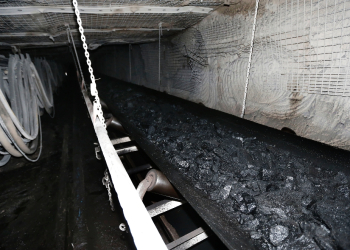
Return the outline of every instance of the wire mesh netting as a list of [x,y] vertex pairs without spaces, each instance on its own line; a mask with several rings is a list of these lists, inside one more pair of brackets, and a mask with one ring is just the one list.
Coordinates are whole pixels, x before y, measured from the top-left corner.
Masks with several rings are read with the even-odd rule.
[[[161,21],[165,36],[174,34],[174,31],[179,31],[193,26],[206,16],[202,14],[193,15],[183,13],[181,14],[120,14],[110,15],[82,14],[81,16],[88,42],[107,42],[115,40],[125,40],[125,42],[144,42],[146,37],[149,41],[158,39],[158,25]],[[2,38],[2,43],[14,44],[52,42],[53,45],[58,42],[66,42],[67,38],[66,34],[67,24],[72,28],[76,28],[76,23],[73,14],[51,13],[46,13],[41,15],[7,16],[0,16],[0,33],[11,33],[11,35]],[[13,36],[16,32],[26,33],[19,36]],[[42,32],[45,34],[36,35],[36,32]],[[76,42],[81,39],[77,36]],[[27,32],[35,32],[31,34]]]
[[185,44],[169,43],[164,45],[166,53],[164,58],[173,58],[174,60],[165,61],[162,71],[168,74],[167,78],[173,79],[171,87],[175,89],[191,92],[194,92],[197,84],[202,81],[201,76],[201,72],[208,64],[208,60],[204,41],[201,33],[198,29],[194,28],[187,29],[187,33],[192,39],[190,44]]
[[[149,38],[151,33],[153,40],[158,38],[158,34],[141,29],[148,29],[157,30],[160,22],[165,30],[175,30],[179,31],[191,27],[208,15],[207,13],[198,13],[186,12],[184,13],[133,13],[93,14],[81,13],[81,17],[82,21],[88,41],[93,38],[95,43],[98,38],[104,38],[99,42],[106,42],[109,40],[121,40],[126,39],[127,42],[143,42],[145,37]],[[74,13],[44,12],[39,14],[11,15],[4,15],[7,9],[2,9],[3,13],[0,16],[0,33],[2,45],[7,44],[13,45],[20,44],[25,44],[28,40],[31,43],[51,43],[55,45],[67,28],[67,24],[73,29],[77,29],[76,18]],[[218,1],[214,0],[210,1],[155,1],[151,0],[147,1],[79,1],[79,7],[97,7],[136,6],[179,7],[194,6],[213,7],[221,5],[223,1]],[[71,8],[71,1],[0,1],[0,7],[28,7],[43,6],[53,7],[62,6]],[[114,32],[107,34],[114,29],[124,29],[134,31],[127,33],[131,36],[127,38],[124,32]],[[165,32],[164,35],[172,35],[174,32]],[[15,38],[13,38],[13,33],[21,33]],[[39,35],[28,32],[39,32],[44,33]],[[137,35],[141,39],[136,39]]]
[[[322,0],[318,1],[288,0],[279,0],[277,8],[272,9],[272,4],[268,4],[271,8],[268,12],[275,17],[258,19],[255,44],[262,47],[262,51],[268,51],[274,56],[265,56],[264,71],[262,79],[267,90],[284,89],[294,92],[298,92],[333,95],[350,96],[349,55],[350,57],[350,2],[345,0]],[[270,69],[275,67],[274,63],[280,67],[280,73],[269,74]]]
[[[251,76],[259,79],[265,90],[272,91],[288,90],[294,92],[349,96],[350,16],[350,2],[345,0],[261,0],[258,14],[256,34],[254,45]],[[244,7],[231,13],[226,9],[204,24],[187,31],[183,41],[163,43],[163,56],[166,63],[162,64],[162,69],[173,79],[172,88],[193,92],[196,85],[201,84],[208,59],[231,56],[239,58],[229,67],[235,67],[233,76],[228,72],[227,81],[241,82],[245,73],[253,18],[247,14],[255,3],[249,3]],[[179,30],[191,28],[208,14],[193,13],[165,14],[146,13],[86,14],[82,13],[81,16],[88,43],[138,43],[156,41],[158,37],[158,24],[162,23],[164,37],[173,35]],[[74,14],[62,13],[45,13],[30,15],[0,16],[0,35],[4,33],[31,32],[40,32],[45,33],[40,35],[27,33],[26,36],[3,36],[0,42],[9,44],[40,43],[66,43],[66,23],[73,29],[77,28]],[[111,6],[134,5],[176,6],[217,6],[223,2],[217,1],[79,1],[80,6]],[[37,5],[50,6],[70,5],[70,1],[0,1],[0,6],[33,6]],[[159,47],[150,49],[148,54],[147,46],[142,49],[145,60],[156,63]],[[77,43],[80,39],[77,33],[73,32]],[[154,70],[158,72],[158,67],[154,66]],[[152,77],[159,83],[158,77]]]
[[[255,36],[250,81],[262,91],[283,91],[340,96],[350,96],[350,2],[345,0],[273,0],[260,0]],[[164,43],[164,52],[162,56],[162,70],[164,78],[173,79],[171,88],[194,92],[195,88],[203,83],[213,81],[207,77],[210,76],[218,81],[218,85],[227,86],[226,92],[233,92],[229,88],[235,88],[236,93],[243,86],[246,73],[253,19],[252,14],[244,16],[241,12],[248,12],[252,10],[252,5],[247,5],[239,14],[221,10],[223,15],[213,15],[193,28],[189,29],[179,37],[174,39],[168,44]],[[144,58],[148,62],[157,63],[156,52],[152,53],[152,59]],[[209,57],[218,68],[206,66]],[[159,68],[155,67],[156,73]],[[145,57],[147,52],[143,51]],[[143,49],[147,49],[146,45]]]
[[[99,29],[128,28],[149,28],[158,29],[158,24],[162,21],[162,27],[171,29],[173,28],[184,29],[193,26],[206,16],[202,14],[191,15],[190,13],[172,14],[138,14],[115,14],[111,15],[85,14],[81,14],[81,18],[84,25],[84,29]],[[76,27],[76,20],[74,14],[52,13],[17,16],[0,16],[0,32],[51,32],[53,35],[58,32],[66,30],[66,24],[68,24],[72,27]]]
[[[88,1],[86,0],[79,0],[78,3],[83,6],[103,6],[107,7],[111,6],[128,5],[147,5],[164,6],[175,7],[188,5],[186,6],[216,6],[221,5],[223,1],[219,0],[205,0],[201,1],[195,0],[184,1],[180,0],[169,0],[165,1],[159,0],[119,0],[115,1],[107,0],[109,1],[103,0],[94,1],[90,0]],[[71,5],[73,1],[69,0],[35,0],[31,1],[25,0],[11,0],[7,1],[0,1],[0,6],[58,6]]]

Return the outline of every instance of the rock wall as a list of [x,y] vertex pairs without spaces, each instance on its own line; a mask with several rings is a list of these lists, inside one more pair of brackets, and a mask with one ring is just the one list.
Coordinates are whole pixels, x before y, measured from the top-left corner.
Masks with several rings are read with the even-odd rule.
[[[297,135],[345,149],[350,151],[350,78],[349,73],[350,65],[350,2],[335,0],[306,1],[294,0],[261,0],[259,5],[245,115],[246,119],[278,129],[285,127],[292,129]],[[159,43],[133,45],[130,51],[131,65],[131,78],[129,63],[129,46],[101,47],[94,55],[96,71],[127,81],[171,94],[237,116],[241,114],[254,13],[255,2],[242,0],[233,2],[230,7],[221,7],[198,24],[176,36],[161,40],[160,55],[160,79],[159,75]]]

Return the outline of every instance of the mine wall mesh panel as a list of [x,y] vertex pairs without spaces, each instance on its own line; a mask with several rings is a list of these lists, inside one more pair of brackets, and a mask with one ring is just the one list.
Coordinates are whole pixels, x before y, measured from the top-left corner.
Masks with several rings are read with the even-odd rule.
[[[115,28],[158,28],[158,24],[162,21],[162,26],[166,28],[186,28],[194,25],[200,21],[205,15],[191,15],[190,13],[172,14],[139,14],[136,13],[132,14],[115,14],[111,15],[105,14],[106,15],[96,14],[82,14],[81,16],[83,24],[85,29],[92,28],[102,29]],[[72,15],[70,14],[64,14],[67,15]]]
[[[141,50],[140,45],[132,45],[129,47],[129,51],[131,49],[130,53],[131,59],[131,66],[130,64],[128,65],[129,69],[129,77],[128,77],[130,82],[133,82],[140,85],[144,85],[144,78],[142,72],[144,72],[145,68],[144,61],[139,58],[141,54]],[[130,74],[130,69],[131,71],[131,77]]]
[[[151,31],[143,32],[141,35],[132,31],[122,31],[108,32],[104,33],[102,32],[93,32],[85,33],[86,39],[88,44],[92,44],[116,43],[133,43],[145,41],[145,42],[154,41],[157,39],[159,31],[157,30],[155,31]],[[6,42],[10,44],[19,44],[26,43],[24,44],[48,43],[52,43],[53,46],[56,43],[64,43],[68,42],[67,35],[65,31],[63,34],[54,37],[54,42],[47,36],[29,36],[24,39],[20,37],[13,36],[5,39],[1,39],[1,42]],[[80,35],[77,33],[73,33],[73,38],[76,44],[82,45]],[[169,35],[175,34],[175,31],[165,32]]]
[[[93,36],[93,42],[104,42],[115,39],[125,39],[132,42],[142,42],[147,38],[158,39],[158,24],[162,22],[164,36],[171,35],[176,31],[171,28],[180,29],[185,29],[194,25],[204,18],[207,14],[199,14],[193,15],[190,13],[168,14],[138,14],[115,14],[111,15],[105,14],[101,15],[95,14],[81,14],[82,22],[85,30],[89,29],[96,30],[96,32],[86,32],[87,42],[90,43],[89,36]],[[69,24],[71,28],[77,29],[76,19],[74,14],[60,13],[45,13],[43,14],[24,15],[12,16],[0,16],[0,33],[31,32],[44,32],[52,35],[56,42],[60,40],[65,34],[67,28],[64,24]],[[12,44],[20,43],[24,43],[28,41],[41,43],[44,40],[51,41],[47,38],[41,37],[34,37],[28,33],[26,36],[16,37],[10,36],[6,37],[2,37],[1,42]],[[148,31],[136,30],[140,28],[155,29],[154,31]],[[110,29],[125,29],[129,28],[132,30],[117,30],[111,33]],[[97,32],[97,30],[103,30],[104,28],[109,32]]]
[[[121,0],[111,1],[101,0],[97,1],[93,0],[78,0],[78,4],[82,6],[101,6],[106,7],[110,6],[131,5],[146,5],[167,6],[171,7],[186,6],[214,6],[221,5],[223,1],[209,0],[205,1],[191,0],[186,2],[179,0],[170,0],[166,1],[160,0]],[[31,1],[25,0],[12,0],[8,1],[0,1],[0,6],[6,7],[11,6],[56,6],[71,5],[73,1],[69,0],[35,0]]]
[[263,73],[261,79],[266,90],[288,90],[292,92],[298,92],[314,94],[345,96],[350,96],[350,77],[349,73],[350,41],[350,1],[329,0],[313,1],[291,0],[279,0],[277,6],[275,1],[266,1],[264,18],[258,18],[257,24],[252,66],[259,60],[263,61]]
[[215,18],[209,23],[205,29],[200,29],[205,42],[206,52],[208,55],[208,57],[213,57],[224,56],[227,54],[241,54],[241,50],[248,47],[249,35],[252,33],[249,29],[248,25],[244,24],[249,21],[241,18],[233,18],[223,22],[223,19]]
[[[259,5],[250,78],[250,84],[262,85],[261,91],[289,92],[340,96],[350,96],[350,2],[345,0],[322,0],[318,1],[302,0],[262,0]],[[208,62],[208,58],[215,59],[230,57],[224,65],[219,65],[217,74],[222,78],[228,77],[223,83],[227,88],[231,88],[225,84],[229,84],[244,88],[244,80],[247,66],[253,19],[252,6],[248,10],[248,15],[225,13],[211,17],[205,24],[201,23],[188,30],[180,38],[171,40],[172,45],[165,45],[164,58],[162,77],[176,79],[172,81],[172,88],[195,93],[196,86],[201,85],[203,81],[212,81],[202,77],[209,70],[208,65],[204,64],[196,68],[191,67],[191,63],[197,63],[196,57],[204,59]],[[202,39],[201,46],[191,52],[191,57],[186,55],[185,46],[191,47],[199,36],[191,30],[197,30]],[[232,67],[226,71],[225,67]],[[239,103],[241,99],[235,99]]]
[[204,67],[208,65],[208,60],[207,56],[204,42],[203,38],[201,34],[198,30],[194,28],[189,28],[186,32],[190,34],[192,41],[190,44],[183,44],[179,43],[177,44],[170,42],[165,42],[162,48],[163,52],[161,61],[162,60],[161,64],[164,67],[162,71],[166,74],[164,77],[172,81],[171,88],[186,91],[191,93],[195,92],[196,84],[202,81],[201,72]]
[[[237,92],[234,86],[227,86],[223,84],[220,86],[214,86],[218,80],[227,82],[231,85],[243,85],[244,81],[242,77],[246,69],[248,59],[249,45],[251,30],[251,26],[247,27],[246,23],[253,20],[250,18],[232,18],[227,15],[216,15],[207,19],[204,24],[203,21],[194,27],[187,30],[170,41],[162,41],[161,66],[162,66],[161,75],[162,80],[161,87],[166,88],[166,84],[170,79],[170,92],[175,93],[171,90],[187,92],[191,96],[190,99],[205,103],[211,102],[213,107],[218,102],[227,102],[228,104],[232,102],[232,92]],[[231,66],[236,62],[231,62],[229,65],[223,64],[216,69],[212,66],[215,62],[217,58],[227,58],[229,61],[231,56],[237,57],[238,64]],[[145,57],[154,47],[145,46],[141,47],[143,52],[142,56],[145,64],[149,63],[149,58]],[[220,88],[220,92],[215,90]],[[218,97],[213,93],[218,93]],[[226,68],[227,65],[232,68]],[[211,63],[208,62],[211,58]]]
[[[40,15],[19,15],[17,16],[0,16],[0,32],[2,33],[19,32],[48,32],[50,27],[50,20],[47,20],[46,16]],[[64,26],[64,22],[61,22],[61,26]],[[57,20],[57,25],[59,22],[59,20]]]
[[[81,14],[81,18],[85,29],[101,29],[124,28],[151,28],[158,29],[158,25],[161,21],[164,29],[169,28],[182,28],[184,29],[193,26],[206,16],[206,14],[199,14],[193,15],[190,13],[168,14],[135,14],[115,14],[111,15],[107,14]],[[65,24],[69,24],[72,28],[77,26],[75,14],[59,13],[45,13],[43,14],[7,16],[0,16],[0,32],[4,33],[13,32],[57,32],[66,30]]]
[[[303,1],[299,0],[260,0],[257,20],[251,69],[248,88],[245,118],[255,122],[279,129],[286,127],[293,129],[298,135],[349,150],[349,113],[349,95],[350,31],[350,1],[338,0]],[[132,68],[136,67],[132,74],[131,82],[157,90],[164,91],[172,95],[236,116],[241,115],[254,16],[255,1],[241,1],[235,5],[219,8],[196,25],[174,36],[161,39],[161,83],[158,78],[159,71],[158,42],[139,45],[132,52]]]
[[170,43],[162,46],[165,48],[164,65],[164,71],[166,75],[164,76],[171,81],[171,88],[187,91],[193,91],[193,84],[191,84],[191,70],[188,64],[188,59],[184,55],[184,53],[179,46],[175,44]]
[[[49,13],[43,13],[45,14],[20,15],[0,16],[0,33],[21,32],[51,32],[53,33],[61,31],[65,31],[67,28],[65,25],[65,23],[72,25],[72,27],[76,27],[76,20],[74,14]],[[23,36],[23,40],[27,39]]]
[[145,74],[146,81],[145,82],[147,87],[152,88],[158,90],[160,89],[159,80],[159,47],[158,43],[154,43],[150,44],[140,45],[141,49],[142,56],[144,60]]

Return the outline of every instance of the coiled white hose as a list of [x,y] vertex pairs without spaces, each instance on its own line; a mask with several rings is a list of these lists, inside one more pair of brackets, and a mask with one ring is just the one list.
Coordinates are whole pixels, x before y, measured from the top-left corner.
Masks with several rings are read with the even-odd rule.
[[[33,162],[38,160],[41,154],[42,146],[42,139],[40,119],[40,110],[45,109],[50,116],[54,117],[54,105],[53,90],[56,90],[59,85],[58,76],[58,71],[54,75],[50,65],[45,59],[35,59],[35,67],[29,55],[18,54],[20,55],[10,55],[7,70],[7,78],[0,69],[0,142],[2,149],[0,147],[0,154],[4,155],[0,162],[0,166],[5,165],[9,160],[11,155],[17,157],[23,156],[28,160]],[[36,159],[30,159],[27,155],[35,154],[40,142],[40,148],[39,153]],[[54,69],[59,69],[56,65]]]

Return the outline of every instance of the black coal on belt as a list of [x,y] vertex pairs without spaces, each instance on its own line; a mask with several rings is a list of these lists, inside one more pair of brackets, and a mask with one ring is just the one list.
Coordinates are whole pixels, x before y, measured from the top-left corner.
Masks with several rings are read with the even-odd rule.
[[248,137],[235,131],[229,126],[218,122],[213,118],[209,118],[189,112],[182,105],[170,103],[166,97],[155,96],[132,86],[126,87],[122,84],[102,86],[102,93],[109,96],[120,113],[124,115],[153,143],[157,146],[164,156],[176,166],[193,184],[197,188],[207,195],[208,199],[215,200],[226,214],[230,218],[238,221],[242,229],[249,232],[254,243],[258,249],[350,249],[350,219],[349,178],[343,172],[326,170],[321,168],[310,159],[304,159],[252,137]]

